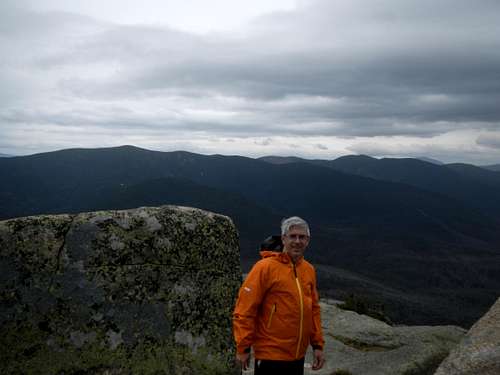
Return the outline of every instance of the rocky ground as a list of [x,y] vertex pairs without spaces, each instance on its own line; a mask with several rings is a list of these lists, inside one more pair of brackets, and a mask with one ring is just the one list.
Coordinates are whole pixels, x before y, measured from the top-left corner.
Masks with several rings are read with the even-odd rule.
[[459,344],[442,363],[435,375],[473,375],[477,374],[486,375],[496,375],[500,374],[500,297],[489,311],[473,326]]

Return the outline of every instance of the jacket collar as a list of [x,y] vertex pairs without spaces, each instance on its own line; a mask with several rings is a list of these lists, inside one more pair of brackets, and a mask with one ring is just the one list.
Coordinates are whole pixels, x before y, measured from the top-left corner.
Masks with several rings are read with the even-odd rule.
[[[272,258],[275,260],[279,261],[284,264],[293,263],[292,259],[291,258],[287,253],[267,250],[264,250],[260,252],[260,254],[263,259],[266,258]],[[302,262],[303,258],[304,257],[300,257],[295,263],[296,266],[300,264]]]

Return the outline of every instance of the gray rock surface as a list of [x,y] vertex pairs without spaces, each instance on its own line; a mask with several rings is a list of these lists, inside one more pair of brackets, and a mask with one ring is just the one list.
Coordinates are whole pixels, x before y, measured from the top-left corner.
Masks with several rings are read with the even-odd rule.
[[362,375],[421,375],[432,374],[440,363],[457,344],[465,334],[465,330],[459,327],[451,326],[392,326],[367,316],[343,310],[334,305],[322,302],[322,324],[326,341],[325,354],[327,361],[325,367],[319,371],[312,371],[307,367],[311,362],[311,352],[306,358],[306,374],[328,375],[337,373],[341,374]]
[[165,206],[158,208],[142,208],[124,211],[108,211],[67,215],[27,217],[0,222],[0,374],[229,374],[233,369],[231,322],[232,307],[241,279],[237,232],[230,218],[196,209]]
[[477,322],[473,325],[459,345],[455,348],[439,367],[435,374],[436,375],[496,375],[500,374],[500,297],[487,313]]

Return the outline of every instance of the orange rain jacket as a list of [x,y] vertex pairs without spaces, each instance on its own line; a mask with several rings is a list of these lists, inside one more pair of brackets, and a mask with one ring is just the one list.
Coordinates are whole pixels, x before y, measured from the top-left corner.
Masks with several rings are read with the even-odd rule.
[[302,258],[294,264],[288,254],[269,251],[261,251],[262,259],[255,264],[240,289],[239,295],[233,315],[233,330],[238,353],[248,352],[251,346],[254,350],[255,358],[273,360],[295,360],[303,358],[310,343],[315,349],[323,349],[324,343],[322,334],[318,291],[316,287],[316,277],[314,267]]

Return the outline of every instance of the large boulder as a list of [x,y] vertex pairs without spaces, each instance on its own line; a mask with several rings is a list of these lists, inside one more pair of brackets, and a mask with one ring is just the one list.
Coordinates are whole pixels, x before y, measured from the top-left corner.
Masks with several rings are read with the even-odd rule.
[[487,313],[477,322],[473,325],[461,342],[442,363],[434,375],[496,375],[500,374],[500,297]]
[[[457,344],[465,334],[465,330],[455,326],[391,326],[383,322],[355,312],[343,310],[332,304],[321,302],[323,332],[326,340],[325,349],[325,356],[327,361],[324,368],[319,371],[306,370],[306,374],[328,375],[332,374],[367,375],[423,375],[432,374],[440,363]],[[306,366],[311,363],[311,352],[306,359]]]
[[125,211],[108,211],[67,215],[27,217],[0,222],[0,374],[230,374],[233,370],[233,348],[231,330],[231,316],[233,304],[241,279],[237,232],[230,218],[196,209],[166,206],[158,208],[142,208]]

